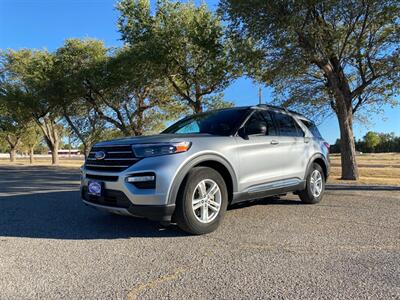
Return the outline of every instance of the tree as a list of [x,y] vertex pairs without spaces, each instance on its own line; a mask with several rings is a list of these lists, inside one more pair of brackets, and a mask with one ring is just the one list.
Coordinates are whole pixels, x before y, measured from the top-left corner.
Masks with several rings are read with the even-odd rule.
[[97,75],[95,67],[97,62],[105,60],[107,51],[102,42],[95,40],[89,40],[69,39],[54,53],[54,63],[49,86],[50,93],[54,96],[51,99],[52,105],[58,107],[66,124],[71,130],[75,138],[79,140],[82,145],[83,151],[86,158],[91,147],[96,141],[100,139],[101,133],[105,126],[105,121],[99,115],[90,103],[86,99],[87,91],[85,87],[85,82],[89,78],[96,81],[102,81],[102,78],[96,78]]
[[53,63],[53,57],[48,51],[35,51],[23,49],[18,51],[7,51],[2,53],[2,67],[5,80],[8,84],[4,92],[10,102],[13,99],[17,101],[19,109],[29,113],[42,131],[45,141],[52,153],[52,164],[58,164],[58,152],[60,140],[60,131],[61,127],[58,123],[60,118],[60,113],[56,107],[52,105],[50,90],[48,87],[50,81],[49,77],[52,71]]
[[[53,90],[59,95],[56,100],[62,109],[64,117],[76,135],[80,137],[82,143],[87,144],[83,139],[96,140],[101,127],[106,123],[118,129],[125,135],[141,135],[145,132],[159,127],[174,108],[174,103],[171,99],[170,91],[165,82],[155,70],[154,65],[149,63],[136,48],[132,49],[122,48],[112,52],[107,49],[101,41],[95,40],[88,40],[70,39],[65,42],[64,46],[58,49],[55,54],[55,68],[56,72],[53,79]],[[81,130],[83,121],[92,128],[83,135]]]
[[254,46],[254,51],[249,51],[246,61],[251,67],[249,73],[255,77],[271,84],[275,89],[277,98],[285,104],[309,107],[325,112],[329,110],[337,115],[340,129],[342,168],[342,179],[358,179],[353,132],[353,117],[363,109],[379,108],[383,103],[396,103],[394,96],[399,90],[399,23],[400,9],[398,0],[339,0],[261,1],[223,0],[220,7],[226,19],[230,20],[230,29],[237,39]]
[[196,113],[203,111],[208,105],[212,106],[213,95],[222,91],[239,75],[239,71],[232,57],[229,41],[224,34],[224,28],[218,16],[210,11],[204,3],[197,8],[192,2],[186,3],[177,3],[166,0],[157,2],[156,12],[152,15],[149,0],[143,0],[134,1],[128,0],[123,0],[117,5],[121,15],[118,23],[122,38],[130,48],[139,49],[147,61],[156,66],[156,71],[161,73],[172,86],[177,96]]
[[35,122],[34,123],[33,120],[28,123],[26,123],[25,129],[22,134],[21,139],[21,144],[20,148],[25,149],[26,149],[29,154],[30,161],[31,165],[34,161],[34,153],[35,149],[41,141],[42,137],[42,134],[40,129]]
[[377,133],[369,131],[363,138],[367,149],[371,152],[374,152],[376,147],[380,144],[381,140],[380,141],[380,137]]
[[[17,150],[21,143],[21,140],[27,128],[27,123],[29,123],[30,115],[17,104],[16,100],[22,94],[19,92],[12,89],[15,88],[6,81],[4,76],[2,76],[0,82],[0,132],[2,139],[4,139],[8,145],[8,148],[10,156],[10,161],[15,163],[16,159],[16,154]],[[14,90],[12,94],[15,98],[10,100],[9,95],[10,90]]]

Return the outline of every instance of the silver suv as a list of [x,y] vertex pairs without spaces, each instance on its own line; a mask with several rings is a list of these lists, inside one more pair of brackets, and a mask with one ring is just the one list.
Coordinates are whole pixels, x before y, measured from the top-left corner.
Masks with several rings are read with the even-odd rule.
[[152,220],[177,223],[181,229],[194,234],[208,233],[216,229],[221,221],[228,205],[244,201],[291,192],[297,193],[303,203],[312,204],[320,202],[324,193],[325,182],[329,174],[329,145],[323,140],[314,123],[300,114],[277,107],[265,105],[233,108],[212,111],[187,117],[177,122],[158,135],[151,136],[131,137],[98,143],[94,145],[82,169],[81,195],[85,204],[107,212],[148,218]]

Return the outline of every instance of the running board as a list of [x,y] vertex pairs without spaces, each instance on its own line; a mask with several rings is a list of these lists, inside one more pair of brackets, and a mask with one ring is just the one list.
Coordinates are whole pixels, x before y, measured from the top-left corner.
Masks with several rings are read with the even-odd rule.
[[289,179],[281,180],[250,187],[250,188],[243,192],[233,194],[232,204],[244,201],[263,198],[287,193],[305,189],[306,182],[297,178],[291,178]]
[[251,187],[247,190],[247,193],[251,194],[276,189],[298,185],[301,181],[300,179],[295,178],[291,178],[289,179],[281,180],[263,184]]

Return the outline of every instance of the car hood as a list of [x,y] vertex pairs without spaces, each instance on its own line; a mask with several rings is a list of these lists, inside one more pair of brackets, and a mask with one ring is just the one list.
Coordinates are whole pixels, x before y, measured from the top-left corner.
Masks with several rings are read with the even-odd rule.
[[97,143],[93,146],[102,147],[100,146],[121,145],[143,144],[150,143],[176,142],[187,141],[192,141],[197,139],[215,137],[220,137],[215,135],[205,134],[160,134],[156,135],[144,136],[133,137],[129,137],[121,138]]

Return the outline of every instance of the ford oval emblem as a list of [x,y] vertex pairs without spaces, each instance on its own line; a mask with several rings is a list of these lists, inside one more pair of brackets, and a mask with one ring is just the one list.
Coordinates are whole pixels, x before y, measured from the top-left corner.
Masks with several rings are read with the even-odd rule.
[[101,160],[105,158],[106,154],[106,153],[102,151],[99,151],[95,153],[95,159],[97,160]]

